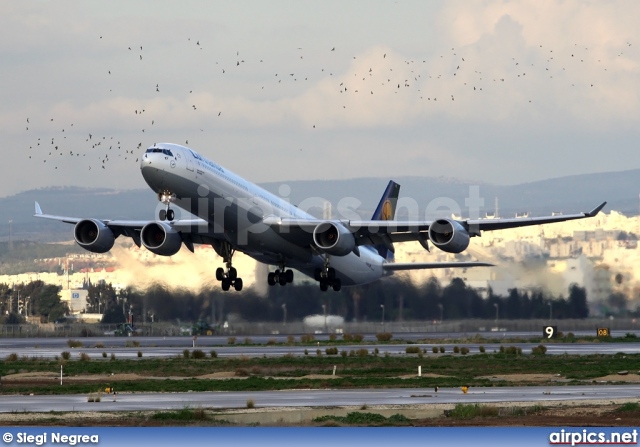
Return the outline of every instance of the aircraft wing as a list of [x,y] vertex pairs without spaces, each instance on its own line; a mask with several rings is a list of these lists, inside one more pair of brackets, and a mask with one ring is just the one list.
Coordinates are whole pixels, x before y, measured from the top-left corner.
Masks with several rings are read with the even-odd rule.
[[420,269],[431,269],[454,268],[484,267],[492,267],[496,265],[483,262],[435,262],[433,263],[386,263],[382,266],[384,270],[389,271],[415,270]]
[[[95,219],[101,222],[111,230],[116,237],[122,235],[131,237],[138,246],[140,246],[140,230],[147,224],[156,221],[140,220],[123,220]],[[187,247],[191,249],[193,245],[188,242],[203,243],[209,243],[209,241],[204,241],[202,237],[197,237],[198,231],[193,228],[207,228],[208,224],[205,220],[197,218],[198,219],[186,219],[166,222],[176,230],[184,234],[183,238]],[[38,202],[35,202],[35,217],[59,221],[71,224],[76,224],[86,219],[84,218],[63,216],[44,214]]]
[[[263,221],[282,234],[291,233],[293,238],[300,239],[300,233],[306,233],[311,246],[313,230],[319,225],[328,222],[341,225],[355,235],[357,245],[380,244],[388,244],[394,242],[418,241],[426,243],[429,229],[434,221],[356,220],[331,220],[313,219],[279,218],[271,217]],[[481,232],[566,221],[593,217],[597,215],[607,203],[605,201],[591,211],[573,214],[547,216],[527,218],[456,220],[471,236],[480,236]]]

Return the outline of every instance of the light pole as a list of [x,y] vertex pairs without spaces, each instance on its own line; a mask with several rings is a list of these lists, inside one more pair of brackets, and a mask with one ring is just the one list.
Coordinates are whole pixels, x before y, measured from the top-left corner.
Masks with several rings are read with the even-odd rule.
[[438,308],[440,309],[440,322],[442,325],[443,319],[443,304],[439,303],[441,304],[438,304]]
[[283,312],[283,326],[286,325],[286,315],[287,310],[286,307],[286,303],[284,303],[281,305]]
[[381,304],[380,306],[382,310],[382,316],[381,323],[383,327],[383,333],[384,331],[385,313],[385,308],[384,304]]
[[325,334],[327,331],[327,320],[326,305],[324,304],[322,304],[323,313],[324,317],[324,328]]
[[498,322],[499,316],[499,304],[497,303],[495,303],[493,304],[496,309],[496,323]]

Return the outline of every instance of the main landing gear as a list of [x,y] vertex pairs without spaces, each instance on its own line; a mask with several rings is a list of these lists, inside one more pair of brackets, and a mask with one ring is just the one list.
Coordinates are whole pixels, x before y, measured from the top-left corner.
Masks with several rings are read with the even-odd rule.
[[326,256],[323,268],[316,268],[314,272],[314,278],[319,282],[321,291],[327,291],[330,286],[336,292],[341,290],[341,282],[339,278],[336,278],[336,273],[334,268],[330,267],[329,258]]
[[175,218],[175,214],[174,210],[170,209],[170,204],[175,201],[176,195],[168,191],[163,191],[158,194],[158,199],[165,205],[165,209],[160,210],[158,216],[160,221],[166,221],[164,220],[173,221]]
[[268,283],[271,287],[272,286],[279,283],[282,287],[288,283],[292,283],[294,278],[294,272],[290,269],[285,269],[284,264],[280,264],[280,269],[276,269],[275,272],[269,272],[267,277]]
[[225,263],[226,270],[220,267],[216,269],[216,279],[221,282],[221,287],[223,291],[228,291],[233,286],[236,291],[241,291],[243,287],[243,279],[237,276],[237,270],[232,265],[232,258],[235,251],[228,243],[222,243],[223,255],[223,259]]

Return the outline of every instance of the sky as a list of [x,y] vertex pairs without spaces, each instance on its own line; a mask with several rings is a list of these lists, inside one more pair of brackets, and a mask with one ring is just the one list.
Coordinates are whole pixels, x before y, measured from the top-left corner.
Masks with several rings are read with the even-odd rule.
[[2,134],[1,197],[35,188],[70,185],[124,189],[145,187],[137,161],[144,149],[159,141],[184,144],[253,182],[364,177],[431,176],[507,185],[568,175],[637,168],[640,111],[640,1],[456,1],[215,1],[16,1],[0,0],[0,130]]

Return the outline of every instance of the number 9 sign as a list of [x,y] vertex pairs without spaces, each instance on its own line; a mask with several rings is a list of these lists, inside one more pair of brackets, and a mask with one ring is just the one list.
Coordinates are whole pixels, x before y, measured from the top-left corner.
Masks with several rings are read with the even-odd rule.
[[543,329],[543,338],[552,339],[550,338],[555,338],[557,335],[557,326],[544,326]]

